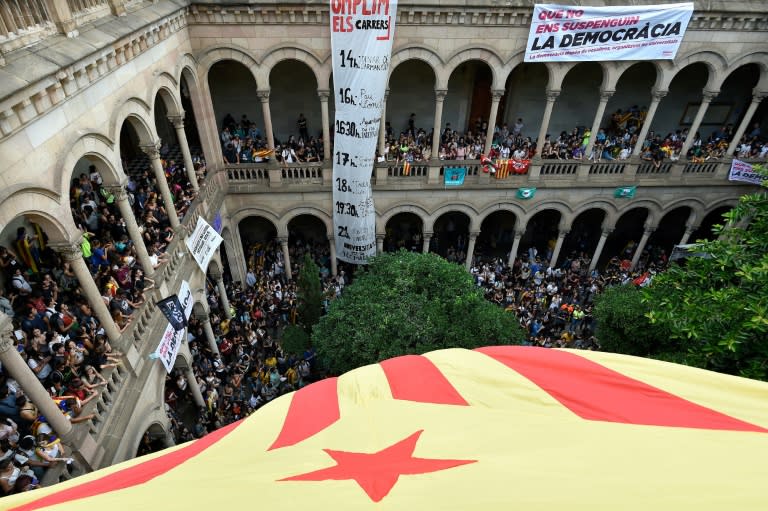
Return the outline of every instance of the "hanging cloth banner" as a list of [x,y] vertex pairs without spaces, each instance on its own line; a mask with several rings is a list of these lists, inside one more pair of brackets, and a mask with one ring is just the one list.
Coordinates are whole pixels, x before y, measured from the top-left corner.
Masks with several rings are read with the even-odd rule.
[[526,62],[570,61],[651,60],[675,58],[694,9],[694,4],[690,2],[676,4],[597,7],[547,4],[536,4],[534,8],[524,61]]
[[465,177],[466,173],[466,167],[446,167],[444,170],[444,186],[460,186],[464,184]]
[[741,181],[758,185],[761,185],[763,181],[763,177],[759,173],[755,172],[751,164],[733,158],[728,179],[730,181]]
[[199,217],[194,231],[186,240],[186,244],[193,257],[203,272],[206,272],[211,258],[223,240],[213,227],[206,222],[202,217]]
[[394,37],[397,1],[393,0],[358,1],[330,0],[330,21],[336,113],[334,134],[333,169],[334,234],[337,258],[348,263],[365,264],[376,252],[375,213],[372,194],[371,180],[389,70],[392,42]]
[[[178,352],[186,334],[186,329],[184,328],[177,330],[172,322],[168,323],[159,344],[152,357],[153,358],[159,358],[168,373],[172,372]],[[192,312],[194,303],[189,283],[183,279],[178,295],[173,295],[179,303],[180,307],[179,312],[183,313],[183,318],[178,318],[186,324]]]

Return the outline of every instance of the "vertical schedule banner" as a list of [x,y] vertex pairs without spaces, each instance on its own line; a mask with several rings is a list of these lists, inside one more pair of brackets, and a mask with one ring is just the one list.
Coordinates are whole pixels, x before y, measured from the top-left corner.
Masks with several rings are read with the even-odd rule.
[[334,129],[333,168],[333,212],[336,255],[340,260],[351,263],[364,264],[376,253],[375,212],[372,195],[371,180],[389,70],[396,15],[396,0],[330,0],[331,43],[336,114]]

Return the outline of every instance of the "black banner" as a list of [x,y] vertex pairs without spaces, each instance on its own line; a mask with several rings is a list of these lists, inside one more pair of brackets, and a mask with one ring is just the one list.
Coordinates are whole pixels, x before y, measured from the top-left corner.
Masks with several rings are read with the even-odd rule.
[[176,331],[183,330],[187,325],[187,321],[184,313],[184,309],[181,305],[179,300],[178,295],[174,294],[158,302],[157,305],[167,319]]

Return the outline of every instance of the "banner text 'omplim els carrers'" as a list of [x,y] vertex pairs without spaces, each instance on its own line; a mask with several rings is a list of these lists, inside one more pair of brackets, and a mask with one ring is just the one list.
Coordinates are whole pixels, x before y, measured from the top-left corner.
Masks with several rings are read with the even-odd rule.
[[[332,22],[332,28],[334,32],[350,32],[355,29],[360,30],[388,30],[390,21],[389,15],[390,7],[390,0],[331,0]],[[381,17],[378,19],[363,20],[358,19],[353,23],[353,15],[364,16]]]

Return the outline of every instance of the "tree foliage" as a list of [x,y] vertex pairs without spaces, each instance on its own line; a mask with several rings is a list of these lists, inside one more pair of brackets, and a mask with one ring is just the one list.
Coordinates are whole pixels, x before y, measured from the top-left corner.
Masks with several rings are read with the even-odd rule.
[[297,325],[288,325],[283,332],[281,338],[280,342],[282,349],[285,354],[293,354],[299,356],[310,346],[310,338],[303,328]]
[[307,252],[304,257],[297,281],[298,295],[298,320],[301,325],[308,336],[311,335],[312,328],[317,324],[320,318],[322,309],[322,291],[318,267]]
[[651,311],[649,303],[643,301],[643,295],[640,289],[632,284],[608,287],[604,292],[596,296],[593,314],[597,325],[595,334],[603,350],[608,351],[640,356],[656,356],[674,349],[669,340],[669,335],[664,326],[652,323],[646,315]]
[[645,303],[652,309],[645,314],[652,324],[666,326],[677,343],[677,349],[686,363],[723,372],[761,379],[768,379],[768,344],[765,339],[768,329],[768,196],[764,192],[743,196],[736,207],[725,215],[726,226],[715,226],[715,232],[721,236],[715,241],[699,241],[696,253],[705,253],[709,257],[690,257],[683,266],[672,265],[669,269],[655,277],[652,284],[643,291]]
[[433,254],[420,254],[401,251],[393,254],[383,254],[373,258],[367,268],[356,275],[354,283],[346,287],[341,297],[332,302],[330,309],[313,331],[312,339],[320,359],[332,373],[341,373],[357,367],[404,354],[419,354],[437,349],[453,347],[473,348],[485,345],[518,343],[525,337],[514,315],[487,301],[464,268]]

